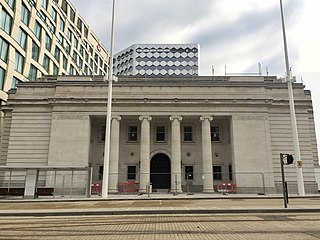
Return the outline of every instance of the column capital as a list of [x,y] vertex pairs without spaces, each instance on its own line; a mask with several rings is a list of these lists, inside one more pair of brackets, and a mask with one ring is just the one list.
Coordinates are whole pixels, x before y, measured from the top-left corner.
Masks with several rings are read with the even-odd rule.
[[153,120],[152,119],[152,117],[150,116],[145,115],[141,115],[140,117],[139,115],[139,120],[142,121],[145,119],[149,121]]
[[116,120],[120,121],[122,119],[121,116],[112,116],[112,120]]
[[210,123],[213,119],[213,117],[209,115],[204,115],[200,117],[200,121],[202,122],[207,119],[208,119]]
[[169,120],[172,121],[175,119],[180,120],[178,121],[182,121],[183,118],[181,117],[183,116],[173,115],[169,117]]

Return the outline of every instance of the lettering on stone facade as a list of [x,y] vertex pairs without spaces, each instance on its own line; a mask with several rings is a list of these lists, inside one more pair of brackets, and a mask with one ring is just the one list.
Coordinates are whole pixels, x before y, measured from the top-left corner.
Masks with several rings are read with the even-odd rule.
[[268,116],[233,116],[233,119],[237,121],[264,121],[268,120]]
[[53,116],[53,119],[58,120],[85,120],[89,119],[89,116],[77,115],[56,115],[58,116]]

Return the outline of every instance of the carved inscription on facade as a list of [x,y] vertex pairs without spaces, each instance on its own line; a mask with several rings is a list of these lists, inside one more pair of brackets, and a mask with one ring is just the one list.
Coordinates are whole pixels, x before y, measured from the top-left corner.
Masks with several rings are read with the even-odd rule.
[[89,116],[77,115],[72,115],[68,114],[70,115],[59,115],[53,116],[53,119],[58,120],[85,120],[89,119]]
[[233,116],[233,120],[238,121],[266,121],[268,120],[268,116]]

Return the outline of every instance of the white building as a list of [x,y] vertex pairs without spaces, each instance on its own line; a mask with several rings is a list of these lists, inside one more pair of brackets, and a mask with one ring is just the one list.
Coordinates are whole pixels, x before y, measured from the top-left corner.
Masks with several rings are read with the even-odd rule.
[[[249,76],[237,77],[233,76],[160,78],[136,78],[123,76],[114,85],[113,91],[109,185],[109,192],[117,192],[117,184],[125,182],[138,182],[140,187],[140,192],[145,192],[147,183],[151,182],[155,191],[175,191],[212,192],[221,183],[237,183],[237,193],[255,193],[263,191],[270,193],[281,192],[280,153],[294,154],[287,85],[275,77]],[[100,181],[103,167],[107,86],[102,77],[93,79],[78,76],[73,79],[62,77],[54,77],[34,82],[20,83],[17,89],[10,92],[7,105],[2,108],[5,113],[5,127],[0,164],[10,166],[30,165],[57,166],[93,166],[93,181]],[[314,169],[318,161],[311,96],[310,91],[304,90],[303,84],[293,83],[305,189],[308,194],[317,192]],[[296,165],[284,166],[290,193],[297,193]],[[44,185],[53,184],[46,178]]]
[[195,76],[199,75],[200,63],[200,49],[198,44],[135,44],[114,55],[114,74],[117,75],[142,76],[184,76]]

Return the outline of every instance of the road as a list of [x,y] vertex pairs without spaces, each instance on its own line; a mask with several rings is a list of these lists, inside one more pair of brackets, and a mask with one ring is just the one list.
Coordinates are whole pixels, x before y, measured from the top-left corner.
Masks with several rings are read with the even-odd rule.
[[0,239],[11,240],[40,239],[57,240],[64,239],[73,240],[128,239],[155,239],[198,239],[248,239],[261,240],[268,239],[272,240],[279,239],[283,240],[287,239],[294,240],[313,240],[320,239],[320,213],[265,213],[263,214],[204,214],[198,215],[194,214],[190,215],[185,214],[181,215],[174,214],[166,215],[129,215],[87,216],[39,217],[0,217]]

